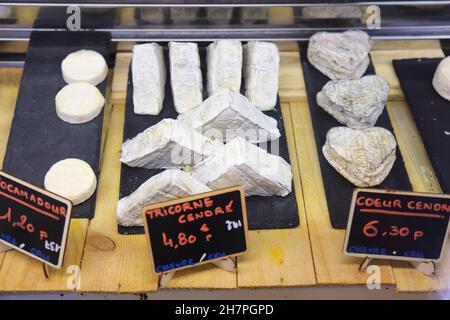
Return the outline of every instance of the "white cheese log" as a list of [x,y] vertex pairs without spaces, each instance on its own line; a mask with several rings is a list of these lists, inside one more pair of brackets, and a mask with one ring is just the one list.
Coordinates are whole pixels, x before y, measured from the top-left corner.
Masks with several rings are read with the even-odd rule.
[[92,50],[80,50],[70,54],[62,61],[61,68],[63,77],[66,83],[82,82],[86,82],[96,86],[97,85],[105,80],[108,72],[108,67],[103,56],[97,52]]
[[89,122],[98,116],[102,111],[105,101],[104,97],[96,87],[88,83],[80,82],[76,82],[65,86],[59,91],[55,98],[56,112],[59,118],[66,122],[73,124],[79,124]]
[[91,197],[95,191],[97,186],[97,179],[95,174],[89,164],[84,161],[77,159],[66,159],[56,163],[50,168],[45,177],[44,186],[45,184],[45,189],[72,201],[73,205],[77,205],[83,203]]
[[216,142],[202,135],[193,129],[174,119],[164,119],[155,125],[147,129],[132,139],[126,141],[122,146],[122,151],[121,162],[131,167],[141,167],[149,169],[172,168],[180,168],[186,165],[192,165],[201,161],[204,157],[209,155],[222,147],[222,143]]
[[242,75],[242,63],[243,59],[242,46],[241,42],[236,40],[220,40],[222,41],[215,42],[209,45],[207,49],[207,82],[208,92],[210,96],[224,89],[229,89],[238,92],[240,91]]
[[165,95],[166,73],[162,47],[155,43],[149,43],[147,44],[135,45],[133,49],[132,69],[133,83],[133,97],[134,111],[136,114],[149,115],[157,115],[161,112]]
[[169,42],[170,67],[170,71],[172,91],[175,107],[178,113],[183,113],[197,106],[203,102],[203,90],[202,75],[200,67],[200,61],[198,47],[196,43],[189,43]]
[[230,141],[237,137],[244,137],[254,143],[264,142],[279,139],[280,133],[277,127],[277,121],[261,112],[258,108],[251,104],[247,98],[240,94],[230,90],[223,90],[218,93],[205,100],[201,105],[183,114],[179,115],[178,120],[208,137],[217,139],[221,141]]
[[147,205],[174,199],[205,192],[211,191],[211,189],[188,174],[178,169],[168,169],[150,178],[144,183],[133,193],[129,196],[119,200],[117,208],[117,216],[118,224],[124,226],[142,226],[143,224],[141,212],[142,208]]
[[245,47],[244,51],[245,69],[245,95],[250,101],[263,111],[271,110],[276,106],[279,83],[279,66],[280,60],[278,48],[275,44],[267,42],[249,42]]
[[241,138],[237,138],[224,146],[222,152],[218,152],[207,158],[195,166],[191,173],[193,177],[209,186],[212,190],[238,185],[242,185],[247,196],[255,195],[266,196],[270,196],[274,195],[285,196],[291,192],[292,176],[291,167],[285,160],[278,156],[269,154],[264,150],[248,142]]

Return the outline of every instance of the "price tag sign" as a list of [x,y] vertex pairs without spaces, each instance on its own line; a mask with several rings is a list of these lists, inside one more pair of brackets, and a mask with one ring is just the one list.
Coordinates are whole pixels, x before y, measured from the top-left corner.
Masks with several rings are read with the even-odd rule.
[[143,216],[144,224],[149,241],[155,273],[169,272],[202,264],[227,257],[244,253],[247,248],[246,240],[247,226],[245,199],[245,194],[242,187],[233,187],[169,201],[147,206],[143,210]]
[[358,189],[354,191],[344,247],[344,254],[353,256],[414,261],[440,261],[448,234],[450,211],[450,195],[433,194],[373,189]]
[[0,242],[8,246],[56,268],[61,268],[64,256],[65,246],[71,213],[72,205],[70,201],[0,171]]

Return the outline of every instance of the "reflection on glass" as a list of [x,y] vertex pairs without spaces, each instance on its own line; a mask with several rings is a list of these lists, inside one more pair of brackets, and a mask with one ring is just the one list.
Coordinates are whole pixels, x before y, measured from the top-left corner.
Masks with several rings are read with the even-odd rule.
[[228,24],[233,17],[234,8],[227,7],[227,8],[216,7],[212,7],[210,8],[206,8],[207,14],[207,20],[212,23],[224,24]]
[[170,19],[175,23],[181,22],[186,23],[192,22],[198,18],[199,16],[199,12],[200,8],[194,7],[171,7],[170,10]]
[[314,6],[312,7],[306,7],[302,8],[301,14],[301,18],[308,19],[361,19],[363,15],[363,12],[361,8],[357,6]]
[[[148,32],[160,29],[174,30],[179,29],[192,30],[192,35],[201,34],[203,30],[207,30],[218,37],[226,37],[242,28],[247,29],[258,37],[273,34],[302,39],[317,31],[334,29],[344,30],[352,28],[367,28],[365,20],[371,16],[366,6],[340,5],[324,5],[316,4],[308,7],[260,7],[256,6],[234,7],[126,7],[112,9],[104,8],[81,8],[81,30],[92,29],[112,30],[114,37],[128,39],[145,38]],[[434,36],[439,33],[445,35],[450,25],[450,5],[433,6],[381,5],[381,33],[390,35],[391,30],[398,33],[407,31],[394,31],[405,27],[413,35],[419,32]],[[65,7],[39,6],[23,6],[11,7],[0,4],[0,35],[6,38],[16,38],[15,28],[19,29],[32,28],[36,29],[49,28],[65,28],[68,15]],[[17,31],[17,37],[25,37],[26,35]],[[178,38],[178,34],[167,32],[172,37]],[[262,34],[257,34],[260,29]]]
[[11,20],[14,19],[13,8],[8,6],[0,6],[0,23],[4,23],[6,19],[7,20]]
[[245,8],[240,8],[240,14],[241,22],[244,24],[250,24],[263,23],[267,21],[268,17],[268,8],[264,7],[243,7]]
[[144,8],[138,8],[136,9],[138,13],[137,16],[141,21],[142,22],[144,22],[152,24],[162,24],[166,22],[169,17],[169,8],[151,7],[148,7]]

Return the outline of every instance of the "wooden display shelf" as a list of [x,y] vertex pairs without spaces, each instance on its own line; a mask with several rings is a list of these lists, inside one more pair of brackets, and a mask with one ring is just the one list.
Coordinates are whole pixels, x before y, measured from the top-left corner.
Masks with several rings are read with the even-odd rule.
[[[332,229],[328,216],[328,209],[325,197],[300,62],[299,52],[290,48],[281,52],[280,95],[297,195],[300,219],[300,227],[294,229],[254,231],[249,232],[249,252],[238,258],[237,271],[233,274],[208,265],[178,272],[168,287],[174,289],[233,289],[240,288],[365,285],[370,274],[357,271],[361,260],[344,256],[341,252],[344,239],[344,231]],[[16,252],[0,253],[0,292],[68,292],[143,293],[157,290],[157,276],[151,271],[149,253],[144,235],[118,235],[115,213],[119,195],[120,167],[119,156],[123,135],[126,86],[131,53],[124,51],[118,53],[110,87],[111,91],[105,112],[102,155],[95,218],[90,221],[83,219],[72,219],[64,267],[60,270],[51,270],[49,280],[44,277],[41,264]],[[390,42],[377,42],[371,54],[377,73],[388,80],[392,88],[388,104],[388,109],[414,190],[441,192],[419,134],[402,94],[391,64],[392,59],[416,57],[439,57],[443,54],[437,41],[425,41],[407,42],[394,41]],[[428,292],[449,290],[450,276],[450,261],[448,253],[439,266],[437,276],[433,278],[426,277],[405,263],[380,262],[382,284],[395,286],[399,292]],[[21,75],[21,69],[0,69],[0,91],[2,114],[0,118],[0,165],[4,155]]]

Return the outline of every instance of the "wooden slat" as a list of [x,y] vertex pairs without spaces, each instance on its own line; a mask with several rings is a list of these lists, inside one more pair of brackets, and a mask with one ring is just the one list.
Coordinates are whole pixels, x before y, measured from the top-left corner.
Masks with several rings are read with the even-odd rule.
[[17,19],[16,23],[19,25],[23,25],[32,26],[39,12],[40,7],[32,6],[28,6],[24,7],[13,7],[14,13]]
[[[18,68],[0,68],[0,98],[1,96],[0,105],[1,114],[0,121],[0,168],[2,168],[8,140],[15,107],[19,85],[22,74],[22,69]],[[4,259],[5,253],[0,253],[0,275],[1,273],[1,267]]]
[[118,11],[120,22],[121,25],[129,27],[131,26],[135,26],[137,25],[135,17],[135,10],[139,10],[139,8],[130,7],[128,8],[120,8]]
[[413,40],[415,41],[407,40],[378,40],[374,42],[374,46],[373,44],[372,52],[382,50],[380,51],[393,50],[405,50],[409,51],[418,50],[441,50],[440,42],[437,40]]
[[[291,112],[296,146],[305,203],[306,212],[316,274],[318,285],[344,285],[365,284],[369,275],[364,272],[359,272],[358,269],[361,259],[344,256],[342,252],[345,231],[333,229],[330,222],[327,204],[314,136],[309,108],[306,103],[291,103]],[[386,284],[394,284],[394,279],[389,263],[376,263],[381,266],[381,283]]]
[[[409,108],[405,101],[389,101],[387,105],[388,110],[395,132],[414,190],[426,192],[442,192],[419,133]],[[393,270],[397,285],[397,290],[401,292],[424,292],[450,290],[450,249],[447,245],[445,255],[443,259],[438,265],[437,276],[432,278],[421,274],[408,264],[399,262],[393,264]],[[416,58],[425,57],[443,57],[444,55],[437,41],[432,42],[428,41],[429,47],[434,49],[420,50],[381,50],[376,52],[373,56],[375,57],[374,62],[377,73],[389,81],[390,85],[396,88],[401,88],[392,65],[392,59]]]
[[[239,288],[250,287],[295,286],[308,286],[316,283],[305,212],[302,189],[298,167],[298,162],[293,135],[291,115],[288,103],[282,103],[282,109],[291,163],[292,167],[300,217],[300,227],[294,229],[254,231],[249,231],[249,250],[247,254],[238,258],[238,284]],[[280,84],[280,101],[290,100],[285,95],[292,99],[292,92],[301,92],[301,81],[302,77],[298,52],[281,52]]]
[[292,7],[286,7],[280,6],[282,7],[269,7],[268,10],[268,19],[271,24],[282,24],[284,25],[289,24],[293,24],[295,16],[294,15],[294,11]]
[[168,288],[173,289],[233,289],[237,288],[237,277],[236,272],[228,272],[218,268],[211,264],[207,264],[193,268],[177,271],[175,275],[169,283]]
[[294,229],[249,231],[249,250],[245,255],[238,257],[238,284],[239,288],[260,287],[312,286],[316,284],[316,281],[306,218],[302,189],[292,128],[291,116],[288,104],[282,104],[282,112],[285,125],[289,151],[300,218],[300,226]]
[[150,259],[144,236],[140,235],[126,236],[118,234],[115,213],[119,196],[120,174],[120,163],[119,158],[123,135],[124,113],[125,105],[113,105],[106,146],[104,151],[101,169],[102,174],[99,180],[97,195],[96,215],[89,225],[84,253],[81,264],[82,270],[80,291],[95,292],[111,292],[124,293],[147,292],[156,290],[157,284],[157,277],[152,273],[149,265]]
[[81,291],[100,292],[127,292],[152,291],[156,289],[156,277],[149,273],[148,266],[149,257],[147,253],[145,239],[141,236],[122,236],[117,233],[117,227],[115,215],[118,196],[120,177],[120,168],[119,155],[123,132],[124,106],[115,105],[112,109],[111,119],[101,169],[102,174],[99,180],[97,199],[96,214],[89,227],[82,264]]
[[120,52],[116,54],[116,62],[113,77],[112,84],[112,88],[111,99],[113,104],[117,105],[121,104],[125,104],[127,89],[127,85],[129,69],[132,57],[132,52]]
[[279,93],[281,102],[292,102],[307,101],[307,97],[304,83],[303,78],[303,72],[300,66],[300,57],[298,52],[281,52],[280,55],[281,60],[280,63],[280,70]]
[[49,277],[47,280],[44,275],[42,263],[16,251],[10,251],[6,253],[2,267],[0,271],[0,292],[58,292],[73,291],[75,287],[71,285],[80,263],[84,245],[86,232],[88,223],[88,219],[75,219],[71,221],[63,267],[59,270],[50,268]]
[[28,41],[0,41],[0,52],[5,53],[26,53],[28,48]]

